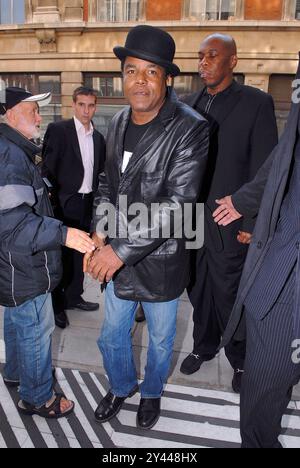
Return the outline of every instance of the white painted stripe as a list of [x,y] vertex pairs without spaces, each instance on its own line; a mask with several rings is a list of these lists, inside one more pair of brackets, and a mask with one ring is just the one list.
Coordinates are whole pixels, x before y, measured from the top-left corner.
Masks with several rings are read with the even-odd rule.
[[58,446],[46,421],[45,418],[40,417],[40,416],[35,415],[32,417],[38,429],[46,444],[48,448],[58,448]]
[[[101,384],[95,375],[96,374],[90,373],[90,375],[93,381],[97,387],[101,394],[105,396],[107,393],[107,392],[103,386]],[[109,421],[108,423],[104,423],[103,426],[108,434],[113,434],[114,430]],[[97,405],[97,407],[99,403],[98,401]]]
[[7,446],[1,433],[0,431],[0,449],[3,448],[7,448]]
[[34,448],[34,447],[31,440],[29,435],[26,429],[16,428],[12,428],[15,435],[18,441],[21,448]]
[[56,368],[56,376],[62,389],[65,394],[67,398],[75,402],[75,413],[81,424],[87,436],[91,442],[94,447],[100,443],[98,438],[90,424],[83,411],[76,397],[72,390],[70,385],[66,379],[61,369]]
[[[155,425],[154,430],[166,433],[189,436],[200,437],[213,440],[230,442],[241,443],[240,433],[238,429],[228,427],[218,426],[207,423],[197,423],[189,421],[178,420],[161,416],[157,424]],[[118,418],[122,424],[132,427],[136,427],[136,414],[125,410],[120,412]]]
[[298,437],[288,436],[282,435],[284,436],[280,436],[279,439],[282,444],[284,448],[298,448],[299,450],[300,444],[300,438]]
[[[231,421],[239,421],[240,415],[239,407],[231,405],[229,401],[227,405],[222,406],[214,404],[194,402],[186,400],[182,400],[173,398],[168,398],[164,396],[161,401],[161,406],[162,410],[178,412],[182,414],[182,419],[184,419],[185,414],[196,415],[214,418],[225,419]],[[137,394],[129,401],[138,405],[140,396]]]
[[[79,384],[92,409],[93,413],[97,407],[99,403],[95,400],[82,378],[79,372],[80,371],[73,371],[74,376]],[[113,430],[111,427],[102,425],[104,426],[103,427],[106,431],[110,437],[111,437]]]
[[[300,416],[286,415],[283,417],[282,424],[283,428],[295,429],[300,430]],[[299,441],[299,448],[300,446],[300,439]]]
[[9,393],[3,381],[2,375],[0,378],[0,398],[2,407],[6,415],[8,421],[15,435],[20,446],[24,446],[33,448],[34,446],[27,432],[19,414]]
[[3,339],[0,339],[0,360],[1,362],[5,362],[5,344]]
[[69,443],[71,448],[81,448],[79,443],[67,419],[66,418],[62,418],[58,420],[59,425],[60,423],[61,428],[65,435]]
[[[142,448],[161,448],[188,449],[197,447],[198,448],[208,448],[199,446],[185,444],[171,441],[163,439],[151,439],[151,432],[149,432],[150,437],[146,437],[146,430],[145,432],[145,437],[131,435],[129,434],[124,434],[117,432],[113,433],[112,440],[117,447],[122,448],[131,448],[135,447]],[[167,434],[164,436],[167,437]]]
[[196,397],[203,397],[213,399],[219,399],[227,401],[234,404],[239,405],[240,401],[239,395],[233,393],[227,392],[217,391],[208,389],[204,389],[198,388],[175,385],[171,384],[167,384],[165,390],[171,392],[179,394],[185,394],[190,395]]

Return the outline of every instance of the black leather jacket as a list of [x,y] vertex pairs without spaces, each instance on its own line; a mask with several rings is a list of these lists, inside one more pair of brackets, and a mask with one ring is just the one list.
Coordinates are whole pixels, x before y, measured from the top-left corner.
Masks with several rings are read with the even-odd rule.
[[125,133],[132,112],[128,106],[115,116],[109,129],[107,141],[107,153],[105,173],[101,174],[98,192],[95,199],[95,213],[93,225],[95,232],[97,224],[103,217],[95,214],[97,207],[104,202],[111,202],[117,209],[117,215],[120,209],[119,195],[126,195],[128,207],[134,203],[144,203],[149,211],[151,203],[165,203],[165,207],[159,216],[155,216],[150,226],[142,226],[142,235],[138,237],[131,234],[122,239],[118,231],[117,236],[109,241],[114,251],[126,264],[116,275],[114,279],[115,293],[119,298],[133,301],[162,302],[174,300],[181,295],[189,281],[189,252],[186,248],[186,238],[177,239],[171,236],[167,238],[160,233],[159,238],[152,238],[151,234],[155,228],[159,229],[167,224],[170,214],[175,217],[175,211],[182,210],[185,203],[196,203],[206,168],[209,140],[207,121],[188,106],[178,101],[175,92],[169,88],[167,99],[160,113],[160,117],[148,130],[136,148],[124,174],[121,177],[121,169],[123,158],[123,145]]

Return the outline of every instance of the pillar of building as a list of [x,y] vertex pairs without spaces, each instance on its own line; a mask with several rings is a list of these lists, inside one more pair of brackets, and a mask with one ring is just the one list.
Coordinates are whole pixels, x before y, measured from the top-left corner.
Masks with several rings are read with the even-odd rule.
[[244,0],[236,0],[235,18],[237,20],[243,20],[244,18],[245,8],[245,4]]
[[295,20],[296,18],[295,19],[296,6],[297,0],[285,0],[284,11],[284,20],[286,21]]
[[269,75],[257,74],[246,74],[245,77],[245,85],[255,87],[265,92],[268,92],[269,88]]
[[75,89],[83,84],[83,76],[81,72],[68,71],[61,74],[61,83],[62,105],[62,118],[67,119],[72,118],[73,114],[72,105],[72,96]]
[[37,5],[33,12],[33,22],[36,23],[43,23],[60,22],[60,15],[58,7],[57,0],[38,0]]

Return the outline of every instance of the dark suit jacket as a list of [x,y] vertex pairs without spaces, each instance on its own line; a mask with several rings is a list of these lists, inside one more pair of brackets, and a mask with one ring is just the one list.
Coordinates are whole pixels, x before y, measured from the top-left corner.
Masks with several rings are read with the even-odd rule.
[[[253,216],[259,212],[251,245],[248,254],[240,284],[236,302],[227,328],[223,338],[222,346],[227,344],[235,333],[236,340],[240,338],[243,332],[238,327],[242,317],[245,299],[253,284],[263,262],[275,232],[288,181],[297,134],[299,114],[299,104],[293,104],[289,117],[286,129],[278,144],[256,176],[254,180],[242,187],[233,197],[233,204],[239,212],[247,216]],[[283,272],[279,269],[276,283],[279,295],[283,282],[288,278],[282,278]],[[297,290],[295,296],[297,300],[295,307],[299,309],[300,289],[299,274],[298,270]],[[259,320],[265,313],[257,308],[257,319]],[[297,75],[300,77],[300,67]]]
[[[232,252],[243,250],[244,246],[238,243],[237,236],[239,230],[253,232],[255,221],[252,217],[235,223],[225,228],[216,226],[211,215],[217,206],[214,200],[235,192],[244,184],[252,179],[263,164],[277,143],[278,137],[273,101],[271,96],[255,88],[242,85],[233,82],[233,92],[226,97],[226,102],[219,114],[217,119],[219,123],[211,122],[210,137],[210,148],[205,187],[200,201],[205,202],[205,245],[219,252],[224,251]],[[197,105],[204,90],[184,99],[184,101],[197,110]]]
[[[59,205],[62,210],[70,197],[78,192],[82,184],[84,176],[84,168],[77,134],[74,119],[49,124],[44,139],[42,173],[43,177],[47,177],[53,186],[55,195],[58,199]],[[98,185],[98,180],[100,173],[104,171],[105,155],[105,141],[103,135],[96,130],[94,130],[93,138],[94,142],[94,162],[93,185],[93,191],[96,192]]]

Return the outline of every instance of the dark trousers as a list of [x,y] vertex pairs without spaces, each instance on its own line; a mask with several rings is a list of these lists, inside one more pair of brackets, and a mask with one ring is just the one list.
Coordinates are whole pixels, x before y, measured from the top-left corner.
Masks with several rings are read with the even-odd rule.
[[294,306],[293,301],[295,289],[295,275],[293,274],[287,283],[279,298],[272,309],[264,319],[258,321],[251,310],[246,308],[247,344],[247,350],[245,366],[245,372],[243,376],[241,398],[241,432],[243,448],[282,448],[278,438],[281,431],[281,422],[282,418],[291,398],[293,386],[297,384],[300,378],[300,364],[293,362],[292,355],[296,351],[291,345],[296,338],[294,330],[293,311]]
[[[63,278],[61,283],[52,294],[53,300],[53,305],[55,314],[59,314],[65,309],[76,304],[80,301],[83,290],[84,275],[83,270],[83,255],[80,253],[65,247],[63,249]],[[89,232],[92,218],[93,198],[92,194],[86,195],[76,194],[69,199],[66,204],[60,217],[66,226]]]
[[[229,320],[236,297],[243,268],[247,252],[246,249],[238,253],[215,252],[205,247],[199,250],[194,258],[194,264],[192,268],[193,274],[193,278],[190,286],[188,290],[189,296],[194,309],[193,322],[194,320],[194,330],[193,335],[194,343],[193,352],[205,358],[210,358],[215,355],[220,344],[222,336]],[[231,341],[225,349],[226,356],[234,369],[243,369],[246,349],[246,341]]]

